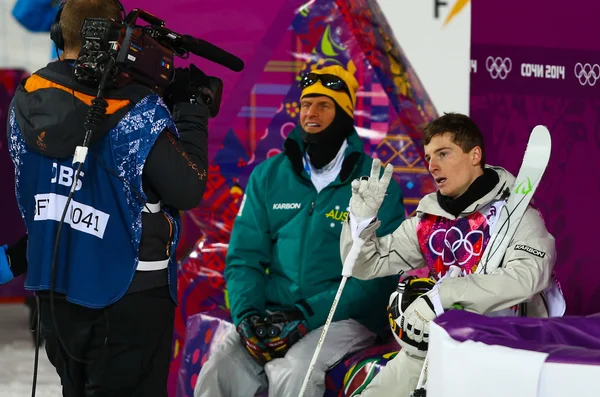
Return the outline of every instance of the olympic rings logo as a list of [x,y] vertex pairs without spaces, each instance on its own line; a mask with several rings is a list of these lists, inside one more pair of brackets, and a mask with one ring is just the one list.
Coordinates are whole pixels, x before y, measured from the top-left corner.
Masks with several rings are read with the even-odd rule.
[[585,85],[594,86],[600,78],[600,66],[597,64],[591,64],[587,63],[583,64],[578,62],[574,68],[574,72],[575,76],[579,81],[580,85],[585,86]]
[[510,58],[507,57],[505,58],[488,56],[486,60],[486,68],[490,75],[493,80],[499,78],[502,80],[506,79],[506,78],[512,69],[512,63]]
[[[460,229],[454,226],[449,229],[439,229],[432,233],[429,240],[429,247],[432,252],[442,258],[443,262],[445,266],[450,266],[457,263],[462,266],[470,261],[474,257],[479,257],[482,253],[482,245],[480,246],[478,251],[475,253],[474,244],[472,241],[477,242],[485,236],[482,230],[472,230],[464,236]],[[434,237],[440,233],[444,233],[444,245],[441,251],[438,251],[433,245]],[[450,261],[446,260],[447,253],[446,248],[452,253]],[[458,255],[462,257],[457,259],[457,252],[460,250],[469,255]]]

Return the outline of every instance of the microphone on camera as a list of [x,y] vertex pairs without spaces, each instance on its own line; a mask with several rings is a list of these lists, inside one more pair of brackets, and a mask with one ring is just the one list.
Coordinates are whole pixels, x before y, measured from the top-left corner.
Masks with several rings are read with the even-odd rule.
[[226,67],[234,71],[239,72],[244,69],[244,64],[243,60],[228,52],[204,40],[193,37],[189,35],[182,35],[180,40],[183,47],[194,54]]

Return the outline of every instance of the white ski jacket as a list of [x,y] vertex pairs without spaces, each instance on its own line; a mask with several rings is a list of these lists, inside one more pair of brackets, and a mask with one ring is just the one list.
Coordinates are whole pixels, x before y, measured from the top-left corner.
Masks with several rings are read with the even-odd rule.
[[[437,280],[443,276],[450,265],[458,265],[462,270],[462,277],[444,279],[439,285],[439,295],[444,309],[448,309],[455,303],[459,303],[467,310],[482,314],[503,311],[527,301],[527,316],[547,317],[549,313],[545,297],[541,293],[552,284],[552,273],[556,258],[555,239],[547,230],[539,212],[531,206],[527,209],[503,259],[502,265],[488,274],[473,274],[482,256],[493,228],[515,179],[509,172],[500,167],[489,167],[498,173],[499,182],[494,189],[463,211],[457,219],[439,206],[435,192],[421,199],[415,216],[404,221],[393,233],[377,238],[375,232],[379,225],[379,220],[373,221],[359,236],[365,241],[351,274],[356,278],[365,280],[397,274],[426,266],[430,268],[430,276]],[[341,238],[341,254],[344,261],[351,247],[352,239],[349,222],[344,222]]]

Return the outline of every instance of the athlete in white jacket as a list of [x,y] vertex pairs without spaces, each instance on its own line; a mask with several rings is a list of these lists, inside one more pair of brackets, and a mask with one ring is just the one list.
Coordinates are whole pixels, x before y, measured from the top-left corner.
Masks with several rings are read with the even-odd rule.
[[408,343],[401,342],[402,349],[397,356],[386,365],[362,393],[361,397],[388,395],[408,396],[415,388],[422,368],[428,337],[429,322],[455,304],[459,304],[466,310],[482,314],[503,315],[514,313],[518,304],[525,302],[527,316],[549,316],[549,311],[543,292],[552,282],[552,272],[556,257],[554,237],[547,231],[539,211],[530,206],[526,211],[499,268],[484,274],[474,274],[502,209],[512,189],[515,178],[503,168],[486,166],[482,133],[468,116],[450,113],[435,120],[425,129],[424,140],[425,158],[439,191],[425,196],[420,202],[415,216],[406,220],[391,234],[377,238],[375,232],[379,225],[376,215],[392,171],[390,164],[380,181],[377,174],[353,182],[350,221],[343,225],[341,241],[341,255],[345,260],[353,243],[352,230],[365,242],[354,265],[352,276],[362,280],[388,276],[427,266],[431,279],[440,280],[452,265],[459,268],[462,277],[444,278],[433,291],[418,298],[405,309],[403,332]]

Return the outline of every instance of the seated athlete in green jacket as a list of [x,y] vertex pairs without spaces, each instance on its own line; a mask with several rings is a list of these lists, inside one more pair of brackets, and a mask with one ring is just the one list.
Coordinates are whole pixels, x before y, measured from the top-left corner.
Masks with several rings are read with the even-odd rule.
[[[353,115],[358,84],[354,76],[354,64],[349,64],[350,72],[340,66],[329,66],[308,74],[302,81],[300,124],[291,132],[284,145],[286,151],[263,162],[252,172],[233,229],[226,261],[225,274],[235,331],[231,332],[203,366],[196,384],[195,397],[252,396],[269,388],[269,396],[297,396],[341,280],[340,235],[343,222],[347,220],[352,180],[371,173],[372,158],[363,152],[363,144],[354,127]],[[305,396],[322,396],[325,390],[325,373],[345,356],[374,344],[377,335],[388,328],[386,317],[387,298],[398,282],[396,276],[368,281],[348,279],[318,359]],[[382,225],[378,230],[382,235],[394,231],[405,218],[402,193],[398,183],[391,181],[380,213]]]

